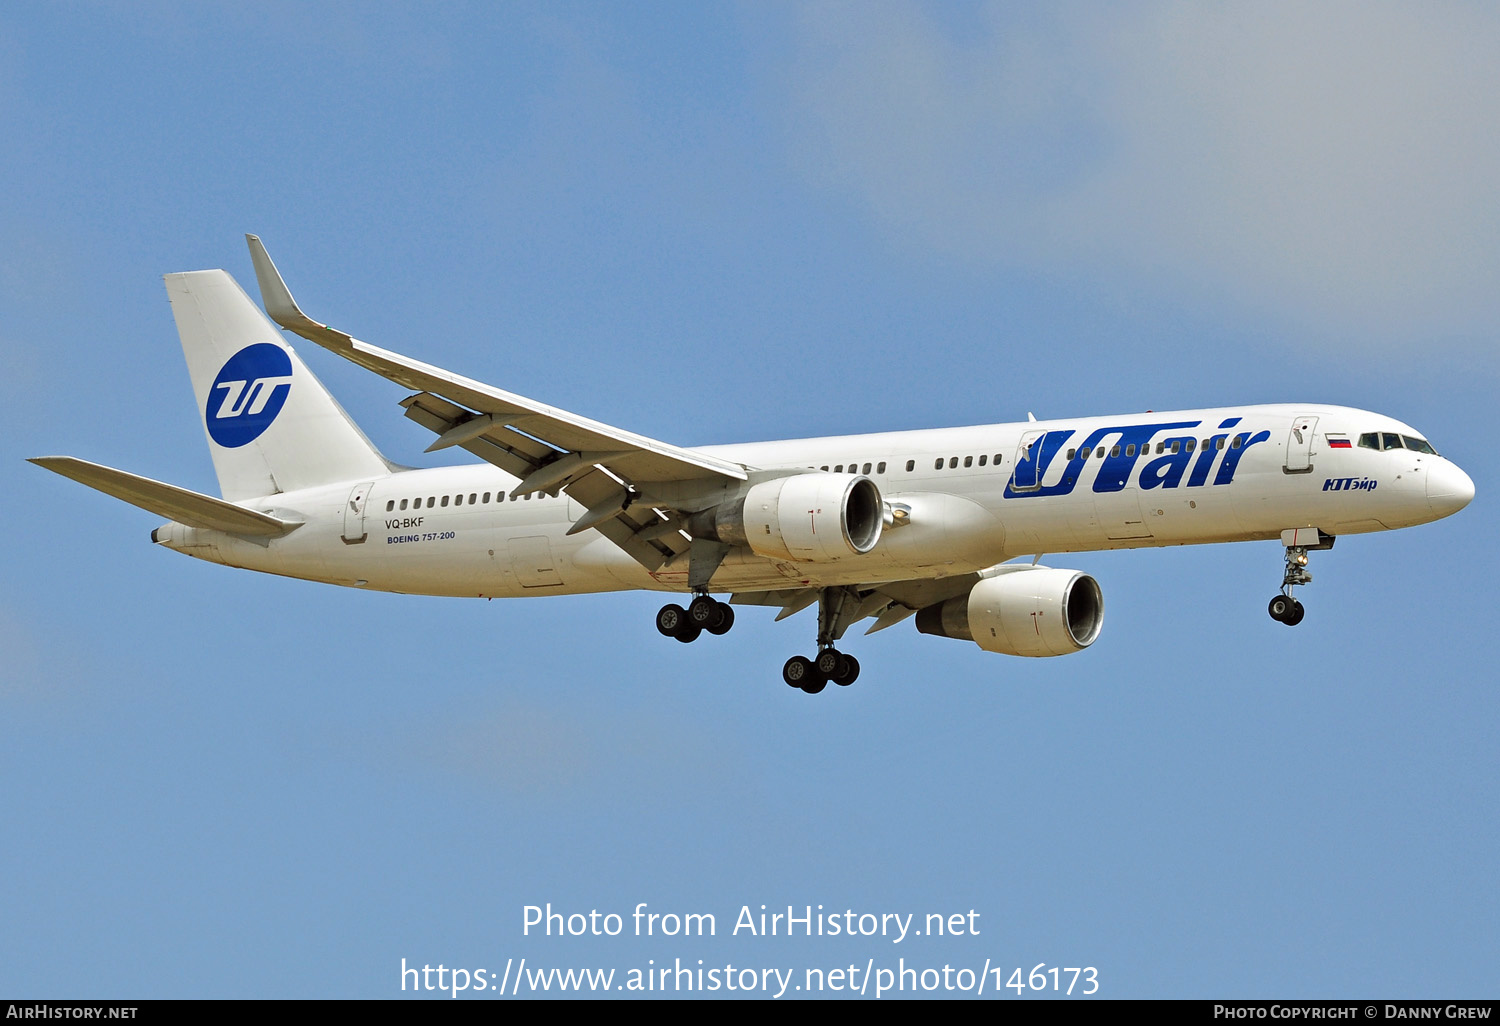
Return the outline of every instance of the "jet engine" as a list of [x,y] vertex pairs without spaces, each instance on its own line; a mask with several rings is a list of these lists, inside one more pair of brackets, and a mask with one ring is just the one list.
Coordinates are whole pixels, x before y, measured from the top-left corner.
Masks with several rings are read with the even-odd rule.
[[1103,611],[1102,591],[1094,578],[1080,571],[1031,566],[980,580],[968,593],[920,610],[915,618],[919,632],[974,642],[986,651],[1030,657],[1056,656],[1080,651],[1094,642],[1101,631]]
[[745,545],[760,556],[796,561],[825,562],[869,552],[880,538],[884,520],[884,505],[877,485],[865,476],[814,472],[773,479],[753,485],[742,498],[693,515],[688,522],[688,533],[734,545]]

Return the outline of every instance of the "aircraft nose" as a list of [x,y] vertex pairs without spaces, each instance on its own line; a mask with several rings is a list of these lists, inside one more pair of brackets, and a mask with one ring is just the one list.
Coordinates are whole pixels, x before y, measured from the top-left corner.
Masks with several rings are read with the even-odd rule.
[[1472,479],[1461,469],[1454,464],[1445,460],[1429,465],[1427,476],[1427,492],[1429,505],[1433,513],[1439,517],[1445,517],[1465,508],[1474,497],[1475,489]]

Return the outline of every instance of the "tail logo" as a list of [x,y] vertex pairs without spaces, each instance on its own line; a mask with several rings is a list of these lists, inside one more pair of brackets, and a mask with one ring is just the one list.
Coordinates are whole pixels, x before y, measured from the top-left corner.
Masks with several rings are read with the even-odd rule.
[[240,350],[224,364],[211,386],[204,411],[206,425],[212,440],[226,448],[237,448],[255,440],[271,425],[283,407],[291,389],[292,367],[288,353],[281,347],[271,343],[259,343]]

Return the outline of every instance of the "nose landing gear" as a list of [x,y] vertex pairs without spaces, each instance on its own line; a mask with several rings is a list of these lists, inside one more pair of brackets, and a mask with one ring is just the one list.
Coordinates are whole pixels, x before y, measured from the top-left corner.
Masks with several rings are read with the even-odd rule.
[[1290,626],[1298,625],[1305,616],[1304,605],[1293,597],[1293,587],[1311,584],[1312,576],[1306,568],[1309,551],[1331,549],[1336,539],[1318,529],[1289,529],[1281,534],[1285,550],[1285,566],[1281,593],[1271,599],[1268,605],[1268,612],[1272,619]]
[[1305,614],[1305,609],[1301,602],[1285,594],[1275,596],[1270,602],[1268,608],[1269,615],[1275,620],[1293,627],[1302,620]]

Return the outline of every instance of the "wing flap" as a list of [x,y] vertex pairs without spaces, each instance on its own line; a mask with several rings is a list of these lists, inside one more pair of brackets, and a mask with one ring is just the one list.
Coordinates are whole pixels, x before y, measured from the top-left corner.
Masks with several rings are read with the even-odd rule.
[[29,459],[30,462],[143,509],[187,526],[222,531],[245,536],[269,538],[282,536],[299,527],[301,523],[279,519],[218,498],[72,457],[53,456]]
[[[587,525],[603,534],[650,572],[687,549],[688,541],[676,533],[678,522],[648,506],[630,504],[631,489],[622,479],[591,466],[580,466],[565,485],[558,486],[587,510],[598,511],[618,503],[613,514],[601,514]],[[474,414],[448,400],[424,391],[403,401],[408,418],[439,435],[462,438],[453,444],[523,481],[568,454],[505,426],[487,425],[482,433],[463,439],[462,428]]]

